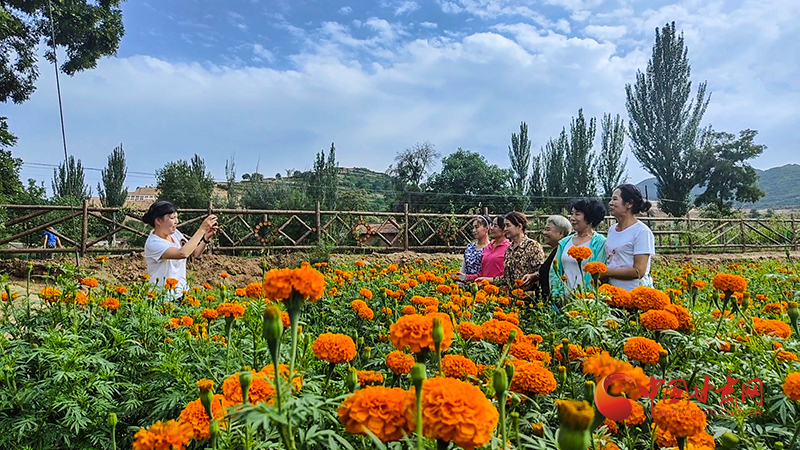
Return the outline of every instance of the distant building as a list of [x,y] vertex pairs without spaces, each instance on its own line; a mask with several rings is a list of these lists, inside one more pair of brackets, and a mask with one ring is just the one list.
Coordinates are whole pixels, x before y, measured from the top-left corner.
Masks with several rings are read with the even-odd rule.
[[129,192],[125,203],[125,207],[136,209],[144,210],[148,209],[150,205],[156,201],[158,197],[158,192],[156,188],[152,186],[145,186],[143,187],[137,187],[133,192]]

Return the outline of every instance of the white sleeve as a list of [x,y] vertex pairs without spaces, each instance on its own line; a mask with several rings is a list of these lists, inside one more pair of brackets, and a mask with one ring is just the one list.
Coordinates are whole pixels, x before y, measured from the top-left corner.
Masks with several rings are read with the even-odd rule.
[[636,235],[634,239],[633,252],[634,255],[640,255],[644,254],[651,255],[655,255],[655,251],[654,236],[651,230],[646,225],[642,224],[642,228]]
[[152,260],[159,261],[164,252],[173,246],[167,241],[163,239],[154,239],[148,238],[145,244],[144,253],[145,258],[151,258]]

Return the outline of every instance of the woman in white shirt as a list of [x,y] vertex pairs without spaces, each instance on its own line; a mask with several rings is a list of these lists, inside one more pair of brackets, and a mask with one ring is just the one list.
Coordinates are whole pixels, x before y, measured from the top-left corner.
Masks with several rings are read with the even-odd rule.
[[180,298],[188,288],[186,277],[186,259],[190,256],[198,256],[204,251],[209,240],[218,231],[217,219],[215,215],[210,215],[205,219],[192,237],[188,239],[177,229],[178,219],[177,208],[170,201],[157,201],[151,205],[141,220],[154,228],[145,242],[144,255],[151,283],[164,287],[167,279],[172,278],[178,281],[176,286],[169,291],[172,298]]
[[634,215],[648,211],[651,207],[651,203],[643,198],[638,188],[631,184],[623,184],[616,189],[609,204],[609,213],[615,217],[616,221],[609,229],[606,241],[607,263],[608,271],[601,276],[601,280],[629,291],[641,285],[652,287],[653,281],[650,275],[651,258],[655,253],[654,235],[648,227],[637,219]]

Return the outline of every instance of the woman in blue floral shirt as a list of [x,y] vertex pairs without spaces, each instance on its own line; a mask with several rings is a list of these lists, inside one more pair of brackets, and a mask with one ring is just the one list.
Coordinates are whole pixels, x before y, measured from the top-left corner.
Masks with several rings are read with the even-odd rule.
[[466,247],[464,254],[464,260],[461,267],[460,274],[462,282],[466,275],[471,275],[476,274],[480,271],[483,249],[489,242],[489,238],[488,233],[490,222],[489,218],[485,216],[477,216],[473,222],[473,233],[475,240]]

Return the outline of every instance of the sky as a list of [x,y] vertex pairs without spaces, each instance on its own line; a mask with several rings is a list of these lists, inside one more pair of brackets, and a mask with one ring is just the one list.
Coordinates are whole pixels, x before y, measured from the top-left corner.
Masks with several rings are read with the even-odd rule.
[[[582,109],[586,116],[598,118],[597,149],[600,141],[599,120],[605,112],[626,117],[625,84],[634,82],[637,70],[644,70],[651,55],[656,28],[674,20],[685,36],[694,91],[705,80],[712,97],[703,123],[721,131],[758,130],[757,142],[768,147],[751,165],[760,169],[799,162],[800,118],[800,2],[789,0],[415,0],[148,0],[122,3],[125,33],[116,56],[102,59],[96,69],[61,79],[68,152],[82,161],[94,192],[109,153],[121,143],[128,159],[128,189],[155,183],[154,171],[171,161],[201,155],[217,180],[224,180],[226,159],[234,161],[238,176],[258,170],[266,176],[311,168],[316,153],[335,143],[339,165],[385,171],[399,151],[428,140],[444,156],[460,148],[481,153],[489,163],[509,168],[508,146],[521,121],[527,122],[534,155]],[[22,105],[2,104],[0,110],[19,140],[12,153],[24,160],[21,177],[39,179],[49,188],[53,167],[64,159],[53,67],[40,59],[40,76],[34,96]],[[633,156],[626,140],[628,179],[636,183],[649,176]]]

